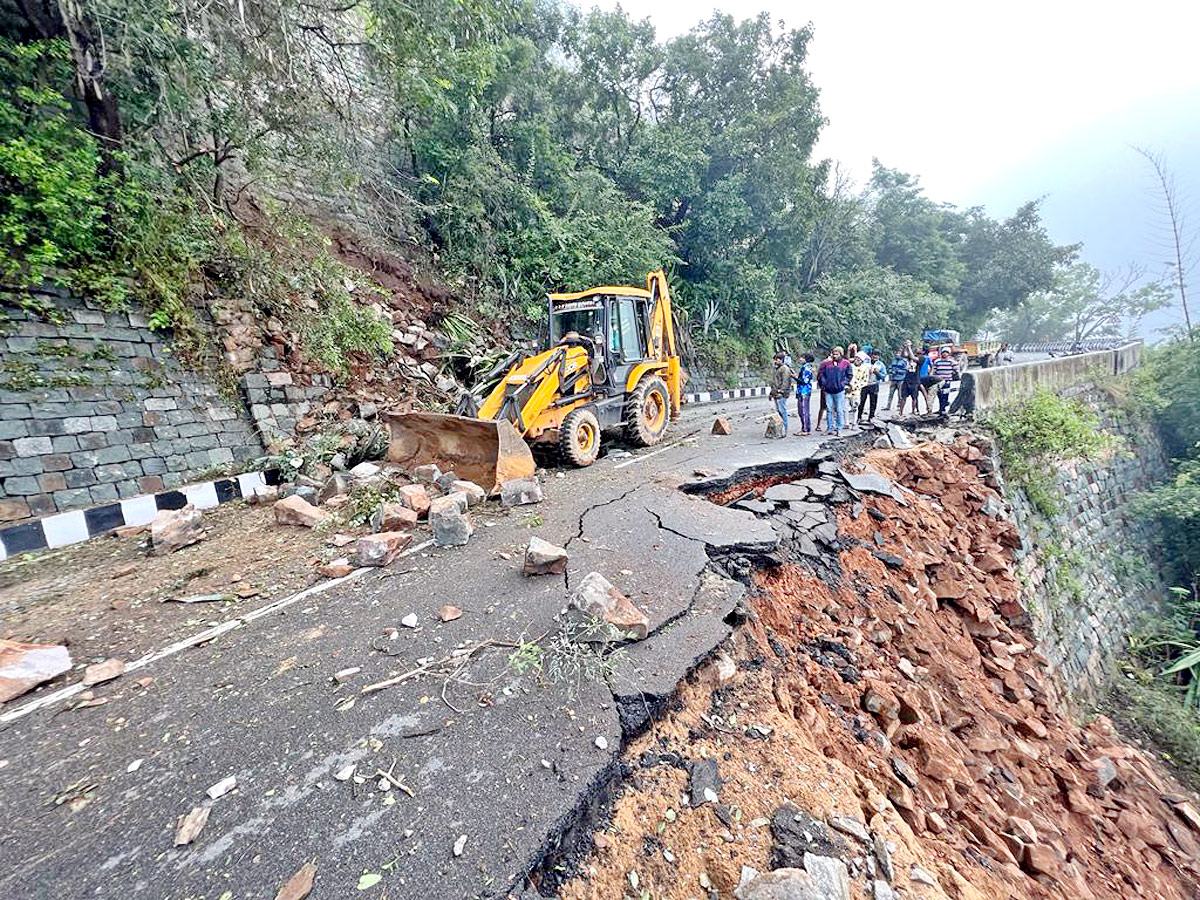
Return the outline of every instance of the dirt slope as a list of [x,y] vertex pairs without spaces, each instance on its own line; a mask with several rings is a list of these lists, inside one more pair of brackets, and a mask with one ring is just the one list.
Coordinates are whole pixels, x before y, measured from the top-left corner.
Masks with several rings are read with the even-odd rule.
[[[981,440],[962,437],[952,447],[929,442],[909,451],[876,451],[866,458],[870,466],[909,488],[895,498],[870,494],[837,508],[840,545],[837,564],[794,552],[789,562],[754,574],[750,621],[735,634],[732,658],[717,658],[682,688],[675,708],[628,748],[628,783],[581,874],[560,892],[565,899],[732,897],[745,865],[760,870],[803,865],[805,851],[846,861],[852,897],[885,896],[971,898],[1196,898],[1200,821],[1193,801],[1142,751],[1124,742],[1103,717],[1081,728],[1064,713],[1023,622],[1010,550],[1019,541],[1014,526],[999,513],[999,496],[984,483],[990,468]],[[719,772],[718,800],[687,795],[699,760],[714,760]],[[849,833],[860,829],[839,819],[855,819],[871,833],[865,842]]]

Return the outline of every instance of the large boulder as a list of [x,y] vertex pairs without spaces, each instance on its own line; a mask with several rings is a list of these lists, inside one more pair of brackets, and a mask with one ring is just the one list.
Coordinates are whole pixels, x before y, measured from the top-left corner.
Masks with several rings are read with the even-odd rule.
[[312,528],[324,520],[328,516],[327,512],[313,505],[299,495],[292,495],[276,502],[273,507],[277,524]]
[[536,536],[532,536],[526,550],[523,570],[525,575],[538,575],[549,574],[560,575],[565,572],[568,559],[567,551]]
[[472,523],[467,514],[468,502],[467,495],[460,491],[432,500],[429,512],[429,522],[435,543],[443,547],[463,546],[467,543],[474,530]]
[[152,552],[157,555],[164,555],[195,543],[204,538],[202,511],[189,504],[179,510],[161,510],[151,522],[151,544]]
[[582,580],[572,595],[568,607],[583,614],[587,626],[579,637],[586,641],[604,643],[626,640],[642,640],[648,636],[649,618],[599,573],[590,571]]
[[773,439],[785,437],[783,422],[782,418],[777,414],[771,414],[767,421],[764,437]]
[[712,434],[726,436],[731,435],[733,430],[731,424],[727,418],[723,417],[715,417],[711,431]]

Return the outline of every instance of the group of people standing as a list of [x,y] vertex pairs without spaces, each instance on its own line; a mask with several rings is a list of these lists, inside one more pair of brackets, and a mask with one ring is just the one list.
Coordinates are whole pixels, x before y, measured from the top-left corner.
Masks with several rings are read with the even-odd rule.
[[925,347],[918,353],[909,341],[896,350],[890,364],[885,366],[879,349],[866,345],[861,349],[853,342],[846,348],[834,346],[818,364],[813,353],[806,354],[797,368],[784,350],[775,354],[770,393],[782,422],[784,437],[788,430],[788,401],[794,388],[801,435],[814,431],[811,413],[812,394],[818,393],[819,401],[815,430],[821,430],[822,417],[829,433],[838,435],[853,421],[857,426],[876,417],[882,385],[889,384],[889,392],[883,411],[891,410],[893,400],[899,396],[898,415],[903,416],[907,400],[911,400],[912,415],[919,413],[918,398],[924,398],[926,412],[932,412],[931,391],[936,389],[940,414],[948,407],[951,383],[962,374],[949,346]]

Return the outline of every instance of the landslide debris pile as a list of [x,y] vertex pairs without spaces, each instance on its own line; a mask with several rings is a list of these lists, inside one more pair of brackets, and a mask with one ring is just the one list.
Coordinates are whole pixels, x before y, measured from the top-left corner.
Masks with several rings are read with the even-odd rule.
[[[854,476],[825,462],[803,497],[756,483],[756,498],[738,497],[788,535],[786,560],[753,573],[749,618],[730,648],[681,687],[672,711],[626,749],[626,786],[576,878],[560,889],[564,898],[711,898],[835,900],[854,898],[1194,898],[1200,895],[1200,819],[1194,802],[1143,751],[1123,741],[1103,716],[1081,728],[1065,715],[1030,635],[1025,631],[1011,551],[1021,540],[997,493],[993,449],[985,437],[965,434],[906,450],[872,451],[864,461],[874,471]],[[824,521],[813,502],[836,514],[836,536],[812,533]]]

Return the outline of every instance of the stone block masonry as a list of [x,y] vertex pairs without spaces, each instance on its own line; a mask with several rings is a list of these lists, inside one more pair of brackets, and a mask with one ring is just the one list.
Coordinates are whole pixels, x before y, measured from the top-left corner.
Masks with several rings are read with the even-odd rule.
[[1076,460],[1062,463],[1054,474],[1055,492],[1060,499],[1059,512],[1047,518],[1036,511],[1021,490],[1008,492],[1025,547],[1018,555],[1018,572],[1023,584],[1022,596],[1042,649],[1072,699],[1084,704],[1106,685],[1116,659],[1125,651],[1127,637],[1161,600],[1162,583],[1158,572],[1158,552],[1147,532],[1131,515],[1127,506],[1134,495],[1164,480],[1169,468],[1157,435],[1149,424],[1128,415],[1099,391],[1083,390],[1076,395],[1100,415],[1102,429],[1120,438],[1121,444],[1114,452],[1093,460]]
[[[59,291],[52,299],[61,319],[52,323],[23,311],[9,296],[0,295],[0,474],[0,526],[176,488],[217,469],[240,469],[264,452],[264,444],[240,397],[223,396],[213,379],[182,364],[168,337],[151,329],[144,317],[135,312],[109,312]],[[286,415],[279,427],[295,423]]]

